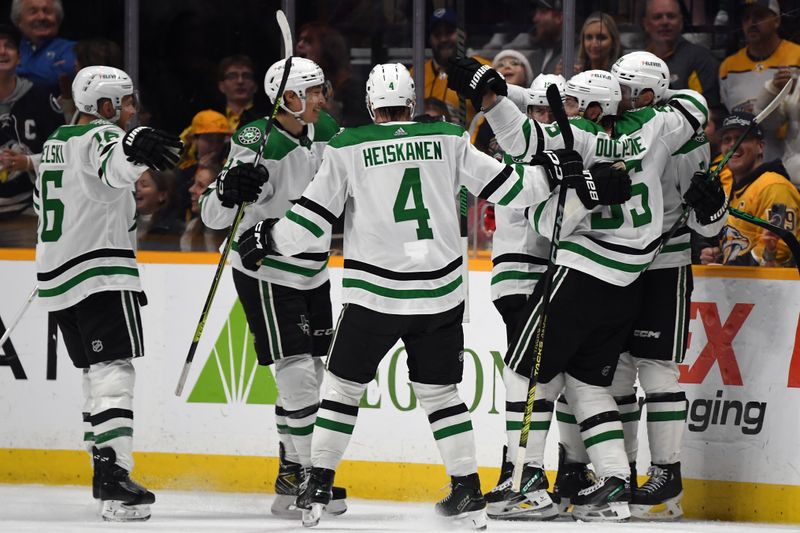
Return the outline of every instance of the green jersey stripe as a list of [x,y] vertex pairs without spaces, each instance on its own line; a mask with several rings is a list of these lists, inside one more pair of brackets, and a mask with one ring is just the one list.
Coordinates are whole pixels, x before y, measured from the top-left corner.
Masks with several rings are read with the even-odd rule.
[[342,284],[343,288],[352,288],[361,289],[383,297],[402,299],[433,298],[444,296],[454,291],[462,284],[463,280],[460,275],[445,285],[440,287],[427,289],[397,289],[380,286],[363,280],[350,278],[344,278]]
[[104,121],[102,122],[93,122],[88,124],[78,125],[68,125],[62,126],[55,130],[47,139],[50,140],[66,141],[73,137],[78,137],[91,130],[108,124],[110,123]]
[[647,413],[647,421],[650,422],[677,421],[682,421],[686,419],[687,412],[685,410],[681,411],[672,411],[650,412]]
[[466,131],[458,125],[443,122],[435,123],[414,123],[392,124],[371,124],[342,130],[330,140],[329,146],[333,148],[341,148],[371,142],[392,140],[400,142],[409,137],[418,137],[438,135],[462,136]]
[[354,425],[348,424],[327,419],[318,416],[315,423],[316,426],[333,431],[344,433],[349,435],[353,433]]
[[688,250],[692,247],[690,242],[685,243],[681,243],[665,245],[662,249],[660,253],[667,253],[680,252]]
[[290,210],[286,214],[286,218],[298,224],[306,229],[318,238],[322,236],[325,232],[319,226],[312,221]]
[[624,434],[622,430],[612,430],[606,432],[600,433],[584,440],[584,444],[587,449],[592,446],[608,440],[617,439],[624,440]]
[[504,206],[511,202],[521,191],[523,188],[524,181],[523,180],[523,171],[521,165],[513,165],[514,170],[515,170],[519,177],[518,179],[506,194],[498,201],[498,205]]
[[133,433],[133,428],[129,427],[119,427],[109,431],[95,435],[94,439],[96,444],[101,444],[109,441],[116,438],[123,437],[132,437]]
[[474,430],[470,420],[464,422],[443,428],[434,432],[433,435],[436,441],[438,440],[462,433]]
[[508,280],[540,280],[543,274],[542,272],[505,271],[502,272],[499,272],[492,277],[491,284],[492,285]]
[[126,275],[139,278],[138,268],[122,267],[93,267],[77,275],[65,282],[53,288],[47,289],[40,288],[38,292],[38,297],[51,297],[60,295],[66,292],[80,283],[90,278],[99,276]]
[[643,271],[649,266],[649,262],[642,264],[631,264],[618,261],[605,257],[576,243],[562,240],[558,248],[583,256],[592,261],[601,265],[618,270],[631,273],[635,273]]
[[685,100],[689,102],[700,111],[701,111],[706,118],[707,119],[709,115],[708,109],[697,100],[697,99],[690,95],[686,94],[677,94],[672,97],[674,99]]

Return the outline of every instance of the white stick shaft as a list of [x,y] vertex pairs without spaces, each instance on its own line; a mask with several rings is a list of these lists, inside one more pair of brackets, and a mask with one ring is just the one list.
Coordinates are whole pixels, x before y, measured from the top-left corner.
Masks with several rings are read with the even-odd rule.
[[515,461],[514,466],[512,477],[512,490],[515,492],[519,492],[521,488],[521,483],[522,473],[524,469],[525,463],[526,448],[519,447],[517,452],[517,456]]
[[6,330],[4,334],[0,338],[0,349],[10,336],[11,333],[18,323],[34,299],[38,292],[38,285],[33,288],[33,289],[13,320],[9,325]]
[[281,31],[284,45],[284,58],[287,58],[293,54],[293,47],[291,31],[286,16],[282,10],[277,10],[276,15],[276,19]]
[[759,125],[763,120],[777,108],[788,93],[791,87],[795,83],[795,79],[790,79],[784,86],[782,89],[775,97],[753,120]]

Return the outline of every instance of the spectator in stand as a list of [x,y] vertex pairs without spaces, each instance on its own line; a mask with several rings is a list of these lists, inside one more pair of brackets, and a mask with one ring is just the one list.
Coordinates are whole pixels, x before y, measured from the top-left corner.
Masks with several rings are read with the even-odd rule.
[[648,41],[646,49],[666,62],[671,76],[670,89],[691,89],[703,94],[710,108],[716,110],[720,108],[719,83],[719,62],[707,48],[689,42],[682,35],[684,20],[678,0],[648,0],[645,5],[643,25]]
[[136,184],[135,196],[137,212],[137,236],[141,249],[178,249],[177,236],[182,234],[184,229],[178,208],[178,199],[176,191],[176,174],[172,171],[157,171],[150,169],[141,175]]
[[44,87],[38,86],[16,73],[20,58],[20,35],[11,25],[0,25],[0,218],[9,218],[20,213],[32,204],[33,185],[38,157],[29,157],[41,152],[43,144],[51,133],[58,127],[64,124],[62,113],[55,100]]
[[[749,134],[736,150],[727,165],[732,175],[732,191],[730,202],[731,206],[791,230],[799,237],[797,217],[800,212],[800,193],[792,184],[779,160],[764,162],[764,135],[759,126],[755,125]],[[786,245],[773,234],[745,221],[729,216],[727,224],[722,231],[720,241],[703,249],[700,254],[701,264],[719,263],[738,265],[791,266],[794,261]],[[748,113],[738,112],[727,117],[719,131],[722,151],[727,151],[752,123],[754,116]]]
[[353,127],[371,123],[371,120],[364,104],[364,81],[353,79],[350,64],[350,51],[342,34],[331,26],[322,22],[310,22],[300,28],[296,51],[298,56],[311,59],[321,67],[332,90],[326,98],[325,110],[333,116],[342,127]]
[[525,56],[518,51],[509,49],[499,52],[494,58],[492,62],[492,67],[503,75],[507,83],[525,87],[528,87],[533,80],[533,73],[530,64]]
[[532,19],[533,23],[533,34],[529,34],[526,42],[516,39],[503,48],[529,49],[528,58],[530,64],[535,75],[542,74],[561,74],[563,69],[562,62],[562,27],[563,23],[562,0],[536,0]]
[[795,186],[800,188],[800,90],[798,86],[796,69],[780,68],[775,74],[772,80],[766,81],[759,94],[755,106],[755,113],[759,112],[767,106],[787,83],[793,84],[785,98],[780,104],[760,125],[766,134],[773,133],[783,127],[787,127],[783,139],[783,146],[781,160]]
[[57,37],[64,14],[64,10],[61,0],[12,0],[10,19],[23,35],[20,46],[20,61],[17,71],[19,75],[28,79],[35,84],[43,86],[54,92],[58,87],[60,76],[65,76],[71,80],[75,74],[75,42]]
[[610,71],[612,65],[621,56],[621,43],[619,30],[612,16],[602,12],[594,12],[588,16],[583,25],[580,35],[580,45],[577,57],[577,63],[574,68],[574,73],[582,72],[586,70],[599,70]]
[[223,58],[220,62],[218,68],[218,88],[225,98],[225,105],[224,112],[232,131],[237,130],[240,125],[248,123],[261,117],[265,113],[265,109],[257,109],[255,102],[255,96],[258,86],[256,82],[254,65],[250,57],[241,53]]
[[[455,121],[459,115],[459,99],[457,93],[447,87],[447,75],[444,68],[448,60],[456,55],[456,14],[452,10],[441,8],[433,11],[428,24],[430,45],[433,57],[425,62],[424,71],[425,88],[424,89],[425,99],[434,98],[446,103],[448,110],[448,115]],[[466,126],[470,124],[477,111],[467,98],[466,103]],[[478,56],[473,56],[477,61],[488,65],[490,61]]]
[[[752,113],[755,109],[755,101],[767,81],[773,78],[779,68],[800,68],[800,45],[781,39],[778,33],[780,26],[780,8],[777,0],[749,0],[741,2],[744,7],[742,14],[742,28],[745,36],[746,46],[724,60],[719,70],[721,103],[731,112],[747,112]],[[782,153],[782,144],[776,134],[779,130],[772,129],[765,138],[765,161],[781,157]]]
[[180,240],[180,251],[192,251],[196,250],[207,251],[217,251],[227,235],[227,230],[213,230],[204,225],[200,216],[200,200],[210,184],[214,182],[222,167],[214,165],[207,166],[202,164],[197,166],[189,192],[191,201],[191,218],[187,223]]

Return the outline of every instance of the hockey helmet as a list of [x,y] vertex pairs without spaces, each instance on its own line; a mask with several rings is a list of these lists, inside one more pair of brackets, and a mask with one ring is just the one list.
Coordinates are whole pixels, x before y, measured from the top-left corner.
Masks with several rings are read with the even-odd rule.
[[413,116],[416,102],[415,84],[409,72],[403,64],[396,63],[378,64],[370,72],[366,85],[366,105],[371,118],[375,119],[375,109],[400,106],[409,107],[411,116]]
[[106,119],[115,122],[121,117],[122,101],[123,97],[130,95],[135,95],[133,83],[128,74],[117,68],[105,66],[89,66],[80,70],[75,77],[72,84],[72,93],[74,102],[78,111],[105,119],[99,112],[99,100],[108,98],[113,104],[115,111],[115,116],[111,119]]
[[[325,78],[322,69],[312,60],[300,57],[292,57],[290,71],[283,92],[292,91],[297,94],[302,103],[300,111],[292,111],[286,106],[282,98],[279,106],[299,120],[301,114],[306,110],[306,93],[307,89],[325,84]],[[285,67],[286,59],[274,63],[269,68],[265,76],[264,85],[266,94],[271,102],[275,103]]]
[[533,81],[528,91],[528,95],[527,106],[549,106],[546,96],[547,89],[550,85],[555,84],[560,92],[563,101],[565,97],[566,81],[564,77],[560,75],[550,74],[539,74]]
[[573,76],[566,84],[565,94],[578,100],[579,111],[582,116],[591,103],[597,103],[601,108],[602,112],[597,120],[607,115],[616,115],[621,98],[620,86],[616,79],[606,71],[600,70],[587,70]]
[[635,51],[627,54],[619,58],[611,68],[612,75],[616,78],[620,85],[630,88],[631,103],[634,108],[640,107],[637,102],[643,91],[649,89],[654,93],[654,103],[661,101],[669,85],[670,75],[669,69],[665,62],[654,54],[644,51]]

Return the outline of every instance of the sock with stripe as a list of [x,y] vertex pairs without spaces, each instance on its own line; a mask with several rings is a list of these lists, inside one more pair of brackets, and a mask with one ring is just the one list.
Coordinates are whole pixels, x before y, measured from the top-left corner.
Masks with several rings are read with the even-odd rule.
[[585,464],[590,462],[589,458],[582,440],[580,430],[574,415],[571,405],[569,404],[565,395],[561,394],[558,398],[556,404],[556,415],[559,431],[559,441],[563,445],[565,452],[565,463],[580,463]]
[[616,476],[626,480],[630,475],[630,468],[625,450],[623,429],[619,413],[609,388],[587,384],[567,374],[566,379],[566,397],[572,400],[571,404],[588,454],[596,472],[599,477]]
[[93,459],[94,433],[91,421],[91,415],[94,403],[91,393],[91,383],[89,376],[88,369],[83,369],[82,374],[82,390],[84,401],[82,412],[83,426],[83,439],[84,447],[89,453],[91,464],[93,464]]
[[348,445],[357,420],[360,400],[368,385],[347,380],[334,375],[328,371],[324,380],[322,392],[322,401],[320,405],[313,434],[311,452],[312,465],[317,468],[336,469]]
[[688,401],[678,382],[679,372],[677,364],[671,361],[664,361],[637,359],[639,369],[640,383],[646,394],[647,428],[651,454],[651,463],[656,464],[671,464],[680,461],[680,451],[687,412]]
[[130,358],[92,364],[88,370],[93,406],[90,417],[95,445],[99,449],[110,447],[116,452],[116,464],[130,472],[133,468],[132,447],[133,423],[133,391],[135,380],[135,372]]
[[611,386],[611,392],[617,405],[623,427],[626,452],[630,463],[635,462],[638,454],[638,427],[641,413],[635,386],[637,374],[637,360],[631,356],[629,352],[624,352],[620,355]]
[[319,405],[319,388],[315,363],[310,354],[301,354],[276,360],[274,364],[275,377],[288,431],[299,462],[302,466],[307,467],[311,465],[311,445],[312,435]]
[[476,450],[472,423],[468,409],[458,394],[456,385],[437,385],[412,382],[413,389],[430,422],[432,432],[448,475],[457,477],[475,474],[477,470]]
[[[563,375],[559,375],[547,383],[537,383],[526,450],[526,464],[530,463],[538,467],[543,467],[544,450],[546,439],[551,423],[555,399],[563,388]],[[506,389],[506,417],[507,451],[506,459],[512,462],[516,462],[520,435],[528,394],[529,378],[521,375],[506,367],[503,374],[503,379]]]
[[286,412],[281,403],[280,397],[277,397],[275,405],[275,421],[279,440],[283,447],[285,459],[291,462],[300,464],[300,460],[297,451],[294,447],[294,444],[290,433],[288,424],[286,420]]

